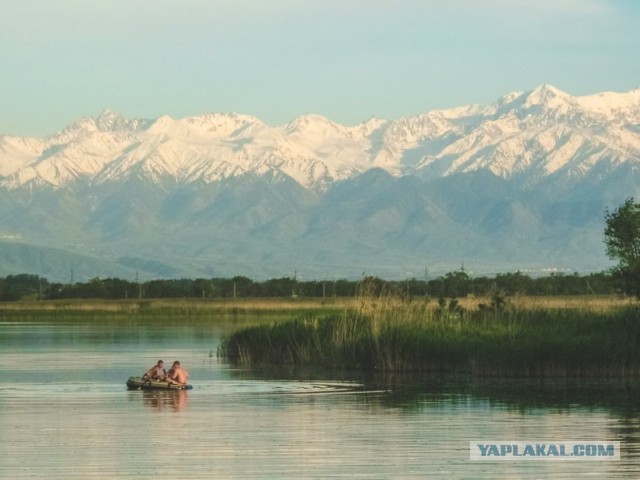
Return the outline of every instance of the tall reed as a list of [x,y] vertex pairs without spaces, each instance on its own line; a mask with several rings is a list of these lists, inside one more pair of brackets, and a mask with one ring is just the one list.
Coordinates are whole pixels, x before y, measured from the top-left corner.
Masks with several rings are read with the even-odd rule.
[[640,376],[640,311],[633,305],[603,311],[565,308],[545,309],[507,307],[464,310],[452,300],[436,307],[424,301],[408,301],[398,298],[379,296],[362,298],[356,308],[328,315],[310,315],[288,322],[241,329],[223,340],[218,354],[232,361],[247,363],[288,363],[336,368],[389,371],[423,371],[466,372],[478,375],[556,376]]

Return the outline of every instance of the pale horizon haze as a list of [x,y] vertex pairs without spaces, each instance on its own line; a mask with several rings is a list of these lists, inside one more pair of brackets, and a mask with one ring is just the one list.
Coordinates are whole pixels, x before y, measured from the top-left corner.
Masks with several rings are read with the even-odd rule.
[[42,136],[56,132],[78,117],[95,116],[108,108],[131,118],[153,118],[165,114],[178,118],[212,112],[231,112],[252,115],[271,125],[283,125],[304,114],[318,114],[343,124],[357,124],[373,116],[389,120],[472,103],[489,104],[508,92],[528,90],[547,83],[576,96],[608,91],[627,91],[640,86],[640,2],[629,0],[421,0],[308,0],[194,0],[172,1],[0,0],[0,134]]

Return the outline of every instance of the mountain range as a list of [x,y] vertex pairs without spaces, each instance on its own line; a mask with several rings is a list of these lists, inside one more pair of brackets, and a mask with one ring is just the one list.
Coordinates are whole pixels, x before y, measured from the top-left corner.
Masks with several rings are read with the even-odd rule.
[[241,275],[256,279],[296,275],[306,278],[344,278],[370,274],[389,279],[437,275],[463,267],[473,275],[505,272],[598,271],[610,266],[603,245],[604,211],[614,209],[627,197],[640,195],[640,88],[624,93],[608,92],[576,97],[544,84],[532,91],[509,93],[490,105],[471,105],[392,120],[373,118],[354,126],[341,125],[319,115],[304,115],[283,126],[270,126],[253,117],[239,114],[209,114],[185,118],[129,119],[113,111],[75,121],[59,132],[42,138],[0,136],[0,276],[31,272],[59,282],[110,276],[133,278],[223,277]]

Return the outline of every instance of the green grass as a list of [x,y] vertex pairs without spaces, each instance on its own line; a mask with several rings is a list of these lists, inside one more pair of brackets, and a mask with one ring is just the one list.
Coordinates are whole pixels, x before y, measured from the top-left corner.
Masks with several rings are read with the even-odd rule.
[[340,369],[401,372],[408,371],[461,372],[479,375],[503,375],[529,377],[558,376],[596,377],[640,375],[640,312],[636,307],[626,306],[604,310],[515,308],[479,310],[435,309],[423,302],[405,303],[391,299],[364,300],[357,308],[327,315],[311,314],[290,321],[241,329],[224,339],[218,354],[234,362],[249,364],[268,363],[310,365]]

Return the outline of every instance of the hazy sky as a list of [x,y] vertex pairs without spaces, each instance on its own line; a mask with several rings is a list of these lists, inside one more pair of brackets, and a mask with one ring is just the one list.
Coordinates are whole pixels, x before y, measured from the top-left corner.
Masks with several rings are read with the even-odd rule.
[[177,118],[209,112],[235,112],[253,115],[272,125],[282,125],[302,114],[317,113],[344,124],[354,124],[373,116],[391,119],[471,103],[488,104],[512,90],[526,91],[546,82],[576,96],[605,91],[625,91],[640,86],[640,1],[634,0],[52,0],[0,0],[0,134],[42,135],[55,132],[79,116],[94,116],[109,108],[130,117],[153,118],[165,113]]

